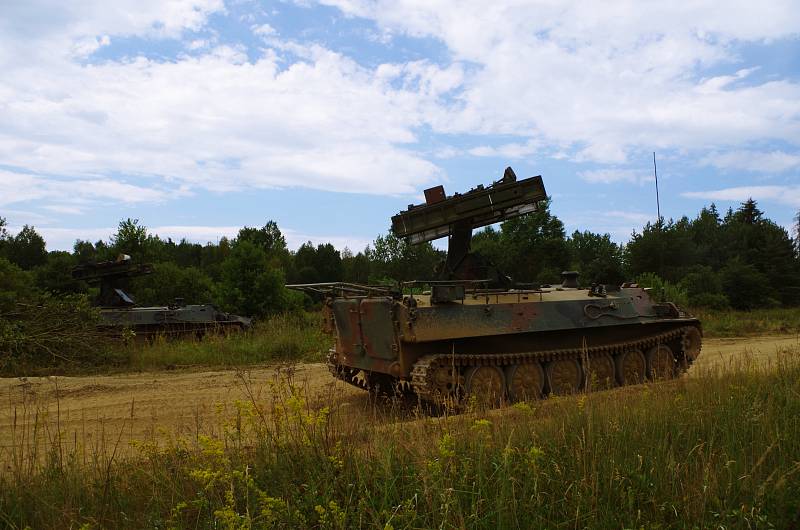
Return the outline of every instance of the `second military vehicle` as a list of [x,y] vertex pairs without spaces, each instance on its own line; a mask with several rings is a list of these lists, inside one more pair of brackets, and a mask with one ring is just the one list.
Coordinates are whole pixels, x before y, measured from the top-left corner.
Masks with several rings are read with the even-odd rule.
[[132,331],[138,336],[169,335],[194,335],[199,336],[212,331],[242,330],[251,327],[251,319],[219,311],[213,305],[186,305],[179,299],[169,306],[142,307],[136,306],[132,296],[126,292],[128,280],[133,277],[151,274],[154,266],[147,264],[133,264],[129,256],[123,254],[113,261],[83,264],[72,268],[72,278],[99,286],[100,291],[97,302],[100,307],[101,327],[115,332],[127,329]]
[[469,252],[472,230],[531,212],[547,197],[541,176],[518,180],[509,167],[499,182],[448,197],[441,186],[425,191],[426,204],[412,206],[392,218],[392,232],[417,244],[442,237],[449,237],[448,255],[435,280],[408,282],[396,288],[339,283],[293,285],[288,287],[325,294],[326,326],[335,336],[335,347],[328,353],[328,363],[334,376],[355,386],[382,393],[403,391],[433,403],[457,402],[469,396],[490,403],[574,392],[582,389],[637,384],[649,379],[669,379],[685,371],[701,352],[701,323],[674,304],[654,302],[649,291],[634,284],[580,286],[577,272],[564,272],[560,286],[518,286],[484,259]]

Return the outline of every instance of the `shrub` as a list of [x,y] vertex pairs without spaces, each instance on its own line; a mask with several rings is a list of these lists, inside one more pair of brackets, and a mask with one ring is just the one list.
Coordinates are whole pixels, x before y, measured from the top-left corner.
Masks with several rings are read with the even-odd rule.
[[689,297],[689,305],[693,307],[697,307],[718,310],[724,310],[730,308],[730,304],[726,296],[720,293],[702,293]]
[[4,313],[0,321],[0,374],[28,374],[43,366],[54,367],[82,364],[105,363],[106,359],[97,354],[107,350],[107,338],[96,328],[100,318],[97,309],[93,308],[84,294],[58,297],[46,296],[35,302],[17,304],[13,311]]
[[650,294],[654,301],[659,302],[672,302],[680,306],[689,306],[689,300],[687,292],[683,286],[674,284],[664,280],[654,273],[645,273],[636,278],[637,282],[641,287],[650,288]]

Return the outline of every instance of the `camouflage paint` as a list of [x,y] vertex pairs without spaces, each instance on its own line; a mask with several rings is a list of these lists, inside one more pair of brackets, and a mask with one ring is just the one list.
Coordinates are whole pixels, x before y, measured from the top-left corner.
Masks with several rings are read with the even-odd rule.
[[633,324],[657,323],[674,319],[679,315],[663,316],[664,312],[672,309],[653,303],[645,290],[638,288],[625,288],[604,298],[588,296],[585,290],[566,291],[574,295],[574,299],[562,300],[539,300],[538,296],[513,297],[521,301],[493,303],[494,295],[479,298],[486,301],[468,303],[456,302],[428,305],[416,304],[408,297],[401,301],[384,296],[352,298],[336,298],[329,301],[335,324],[337,337],[336,351],[340,363],[355,368],[401,376],[407,375],[420,353],[425,351],[425,344],[429,344],[476,339],[492,340],[498,346],[513,339],[526,341],[538,334],[556,331],[626,328]]

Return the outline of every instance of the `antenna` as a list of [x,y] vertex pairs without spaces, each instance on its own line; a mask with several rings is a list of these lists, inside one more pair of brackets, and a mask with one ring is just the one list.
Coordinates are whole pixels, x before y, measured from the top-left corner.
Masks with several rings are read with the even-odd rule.
[[[664,268],[664,259],[663,238],[659,236],[659,275],[662,280],[661,301],[665,301],[666,297],[666,285],[663,272]],[[661,235],[662,227],[662,218],[660,212],[660,205],[657,174],[656,155],[654,151],[653,154],[654,172],[656,189],[657,209],[657,213],[658,217],[657,224],[659,235]]]
[[660,205],[659,195],[658,182],[657,170],[656,159],[656,154],[654,151],[653,154],[654,171],[655,181],[656,194],[657,204],[657,210],[658,219],[659,226],[661,222]]

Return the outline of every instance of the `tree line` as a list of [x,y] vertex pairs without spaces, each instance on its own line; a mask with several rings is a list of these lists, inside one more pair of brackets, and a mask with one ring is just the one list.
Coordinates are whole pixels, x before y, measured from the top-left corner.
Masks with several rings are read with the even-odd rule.
[[[130,289],[138,305],[166,305],[181,297],[186,303],[213,303],[225,311],[254,316],[306,307],[312,302],[302,294],[285,289],[283,284],[340,281],[359,283],[381,283],[433,278],[433,271],[446,255],[428,243],[414,246],[390,234],[381,235],[362,251],[338,250],[330,243],[314,245],[310,241],[291,251],[276,223],[270,220],[262,227],[243,227],[235,237],[204,244],[160,238],[135,219],[123,220],[108,241],[76,241],[72,251],[47,251],[44,238],[31,226],[25,226],[16,234],[9,233],[5,219],[0,216],[0,311],[9,311],[16,302],[42,297],[93,295],[89,285],[71,278],[71,268],[80,263],[114,260],[118,254],[129,254],[136,263],[154,263],[155,273],[131,280]],[[680,301],[691,306],[744,309],[800,304],[800,234],[791,234],[765,216],[752,199],[721,215],[713,204],[702,209],[696,217],[648,223],[624,245],[616,244],[609,235],[577,230],[568,236],[561,220],[551,213],[548,201],[535,212],[476,232],[471,247],[516,281],[543,284],[558,283],[561,270],[579,270],[583,284],[597,283],[618,284],[627,281],[661,282],[672,286]]]

